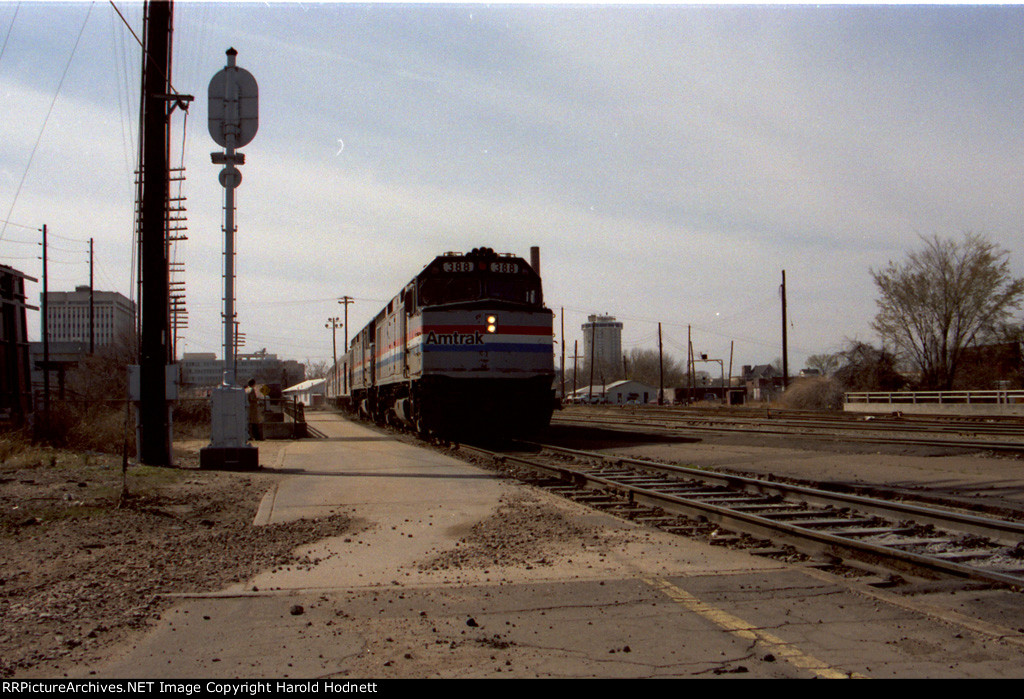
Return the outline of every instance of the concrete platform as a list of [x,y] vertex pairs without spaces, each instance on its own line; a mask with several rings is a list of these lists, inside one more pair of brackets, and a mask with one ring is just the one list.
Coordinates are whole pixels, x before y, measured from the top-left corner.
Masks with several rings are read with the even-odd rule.
[[283,476],[258,509],[257,522],[266,523],[343,511],[359,519],[358,531],[307,547],[310,564],[265,572],[220,594],[183,597],[151,633],[105,665],[79,669],[82,677],[164,678],[665,677],[833,678],[854,677],[1021,677],[1024,655],[1020,632],[968,627],[869,589],[858,589],[810,569],[788,565],[646,529],[519,484],[502,481],[489,472],[327,415],[307,416],[329,438],[283,444],[272,460],[264,451],[264,465]]

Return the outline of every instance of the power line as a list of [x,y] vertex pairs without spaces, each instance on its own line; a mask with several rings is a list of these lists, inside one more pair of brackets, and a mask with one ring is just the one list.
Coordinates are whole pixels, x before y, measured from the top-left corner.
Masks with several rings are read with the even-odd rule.
[[[11,204],[6,218],[9,219],[22,189],[41,139],[58,97],[89,19],[93,5],[91,2],[62,75],[32,150],[26,167]],[[3,226],[0,230],[0,241],[2,241],[8,225],[5,221]]]
[[117,19],[111,14],[112,64],[117,91],[118,101],[118,108],[121,125],[122,138],[126,167],[130,173],[133,169],[133,153],[136,153],[132,129],[130,125],[130,108],[131,100],[129,88],[129,69],[127,63],[127,50],[124,39],[124,32],[118,30]]
[[7,225],[34,231],[41,232],[41,226],[32,226],[21,224],[16,223],[6,220],[2,220],[1,222]]
[[[113,0],[108,0],[110,4],[129,30],[141,48],[145,51],[145,47],[143,42],[132,28],[123,15],[114,3]],[[177,91],[171,83],[166,73],[163,69],[158,67],[157,69],[161,76],[165,81],[170,92],[180,97],[185,97]]]
[[0,60],[1,62],[6,49],[10,35],[17,17],[18,11],[20,8],[20,2],[16,5],[14,14],[12,17],[11,22],[5,35],[4,42],[2,47],[0,47]]

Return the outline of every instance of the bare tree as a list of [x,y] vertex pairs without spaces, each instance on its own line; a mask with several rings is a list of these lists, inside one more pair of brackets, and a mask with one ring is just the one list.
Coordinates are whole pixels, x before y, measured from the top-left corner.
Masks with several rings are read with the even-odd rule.
[[818,370],[822,376],[828,376],[834,373],[840,366],[842,358],[842,353],[824,353],[809,356],[806,361],[807,368]]
[[881,294],[877,302],[879,311],[872,325],[886,344],[918,371],[922,388],[946,390],[952,387],[964,347],[986,330],[1006,321],[1012,309],[1019,308],[1024,294],[1024,279],[1011,277],[1007,252],[980,235],[968,232],[961,240],[945,240],[938,237],[922,238],[925,244],[922,250],[909,253],[906,262],[899,264],[891,262],[884,270],[870,272]]
[[893,391],[901,389],[907,384],[906,379],[897,371],[895,356],[883,349],[878,349],[866,343],[854,340],[849,342],[848,349],[838,354],[840,366],[831,377],[847,391]]
[[313,360],[307,359],[305,364],[306,370],[305,374],[307,379],[319,379],[327,377],[332,367],[331,362],[327,360]]
[[[626,377],[633,380],[655,387],[659,386],[660,373],[659,364],[659,355],[657,350],[635,348],[629,351],[626,363],[627,367]],[[668,355],[662,355],[665,388],[685,384],[685,371],[680,362]]]

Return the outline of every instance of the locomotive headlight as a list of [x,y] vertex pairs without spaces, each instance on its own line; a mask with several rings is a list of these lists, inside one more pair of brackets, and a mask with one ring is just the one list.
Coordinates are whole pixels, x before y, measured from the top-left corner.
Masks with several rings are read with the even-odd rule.
[[496,316],[487,316],[487,333],[495,333],[497,329],[497,320]]

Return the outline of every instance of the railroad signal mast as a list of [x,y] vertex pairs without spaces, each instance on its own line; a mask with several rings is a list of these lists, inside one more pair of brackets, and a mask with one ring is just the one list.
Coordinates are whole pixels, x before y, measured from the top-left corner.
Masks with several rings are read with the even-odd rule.
[[212,163],[224,166],[218,178],[225,191],[224,222],[224,345],[224,363],[223,384],[214,389],[211,398],[211,444],[200,452],[200,467],[258,468],[258,449],[248,443],[247,396],[245,390],[236,385],[236,363],[237,347],[234,288],[234,189],[240,185],[242,178],[237,166],[245,163],[245,156],[235,150],[250,143],[258,130],[258,85],[252,74],[236,65],[237,50],[228,48],[226,67],[214,75],[209,85],[209,131],[212,139],[225,150],[211,154]]

